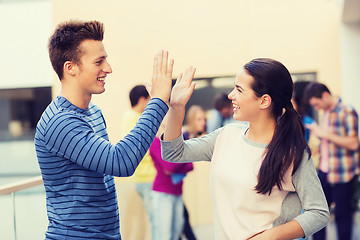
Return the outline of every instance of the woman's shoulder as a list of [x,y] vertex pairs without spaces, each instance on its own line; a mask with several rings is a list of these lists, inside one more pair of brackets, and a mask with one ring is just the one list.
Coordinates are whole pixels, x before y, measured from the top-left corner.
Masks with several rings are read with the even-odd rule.
[[245,131],[249,126],[249,122],[241,121],[239,121],[235,123],[230,123],[225,126],[224,129],[225,130],[233,130],[234,128],[237,129],[243,130]]

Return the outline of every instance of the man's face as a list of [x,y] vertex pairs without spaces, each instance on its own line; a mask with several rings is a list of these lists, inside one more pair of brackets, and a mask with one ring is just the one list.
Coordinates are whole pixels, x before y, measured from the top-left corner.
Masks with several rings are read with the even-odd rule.
[[321,98],[318,98],[314,97],[310,98],[309,103],[315,110],[324,110],[328,108],[329,106],[327,105],[329,105],[325,98],[324,97],[324,93]]
[[220,110],[220,112],[222,116],[222,117],[226,119],[231,117],[233,116],[233,112],[232,105],[229,105],[229,107],[225,107]]
[[84,40],[80,45],[82,55],[80,59],[80,64],[76,65],[78,69],[76,73],[76,78],[80,87],[80,89],[84,95],[99,94],[105,92],[105,79],[107,75],[112,72],[111,65],[106,61],[107,54],[104,48],[102,41],[88,40]]

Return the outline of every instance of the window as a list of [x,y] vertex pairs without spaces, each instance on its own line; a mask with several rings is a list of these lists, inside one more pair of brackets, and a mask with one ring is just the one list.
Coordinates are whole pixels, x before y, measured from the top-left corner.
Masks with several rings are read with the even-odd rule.
[[42,113],[45,109],[52,99],[51,92],[51,87],[41,87],[37,88],[9,89],[0,89],[0,107],[1,111],[0,124],[0,141],[23,140],[29,140],[34,138],[37,123]]

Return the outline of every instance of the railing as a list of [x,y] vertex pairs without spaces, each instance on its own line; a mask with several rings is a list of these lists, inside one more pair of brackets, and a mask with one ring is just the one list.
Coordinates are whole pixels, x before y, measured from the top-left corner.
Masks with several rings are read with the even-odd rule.
[[17,240],[16,220],[16,213],[15,208],[16,210],[15,197],[15,193],[19,191],[23,190],[36,186],[40,185],[43,183],[41,175],[36,177],[28,178],[28,179],[11,184],[0,186],[0,196],[6,195],[10,194],[12,199],[13,215],[13,221],[14,239]]
[[43,183],[41,175],[36,177],[31,178],[21,181],[11,184],[0,186],[0,196],[8,194],[12,194],[18,191],[24,190],[31,187],[39,185]]

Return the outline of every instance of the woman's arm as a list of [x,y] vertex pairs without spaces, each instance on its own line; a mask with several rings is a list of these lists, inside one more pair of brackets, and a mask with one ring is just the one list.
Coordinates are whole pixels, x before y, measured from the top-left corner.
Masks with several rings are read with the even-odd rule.
[[306,237],[310,236],[321,229],[326,226],[329,220],[330,215],[328,205],[312,159],[310,158],[308,161],[308,155],[304,153],[304,157],[299,167],[296,172],[293,176],[293,183],[296,191],[299,197],[304,213],[299,215],[295,219],[301,226],[304,232]]
[[149,152],[151,157],[158,167],[164,172],[168,173],[168,175],[175,173],[186,173],[192,170],[194,166],[190,163],[174,163],[168,162],[163,160],[161,154],[161,148],[160,141],[156,136],[152,144],[149,149]]
[[302,229],[302,228],[298,222],[294,220],[291,221],[286,223],[272,228],[264,231],[253,236],[247,239],[250,240],[290,240],[304,237],[305,235]]
[[[322,189],[320,181],[318,178],[312,159],[307,159],[308,155],[304,153],[304,157],[299,167],[296,172],[292,177],[294,186],[297,194],[299,197],[304,212],[289,222],[279,225],[253,236],[249,239],[253,240],[268,239],[275,239],[288,240],[303,237],[308,237],[326,226],[329,220],[329,211],[325,196]],[[287,205],[289,208],[294,206]],[[287,211],[291,211],[291,209],[287,209]]]
[[163,137],[161,143],[162,156],[165,161],[174,162],[184,162],[207,161],[211,161],[217,137],[221,132],[224,129],[222,128],[216,130],[209,134],[207,134],[199,138],[193,138],[189,140],[184,141],[182,134],[178,137],[172,141],[163,141]]

